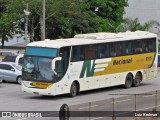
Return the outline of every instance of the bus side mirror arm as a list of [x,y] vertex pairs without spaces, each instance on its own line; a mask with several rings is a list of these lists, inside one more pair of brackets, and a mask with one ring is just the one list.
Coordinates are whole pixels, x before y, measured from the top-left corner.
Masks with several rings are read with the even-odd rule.
[[57,75],[57,72],[55,70],[55,65],[56,61],[58,61],[62,60],[62,57],[56,57],[58,58],[54,58],[52,61],[52,69],[55,75]]
[[25,56],[23,55],[25,54],[20,54],[16,57],[15,64],[17,67],[19,63],[19,59]]

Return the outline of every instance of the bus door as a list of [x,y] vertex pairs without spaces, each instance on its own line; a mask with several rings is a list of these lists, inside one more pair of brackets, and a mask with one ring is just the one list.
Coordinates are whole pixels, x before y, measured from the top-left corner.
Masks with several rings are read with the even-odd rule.
[[59,56],[63,57],[62,58],[62,60],[58,61],[56,61],[56,67],[57,77],[56,88],[56,92],[57,94],[64,93],[66,92],[66,88],[67,90],[69,86],[69,82],[66,80],[70,80],[65,78],[65,77],[67,73],[66,74],[68,67],[69,63],[70,51],[70,47],[64,47],[60,49]]

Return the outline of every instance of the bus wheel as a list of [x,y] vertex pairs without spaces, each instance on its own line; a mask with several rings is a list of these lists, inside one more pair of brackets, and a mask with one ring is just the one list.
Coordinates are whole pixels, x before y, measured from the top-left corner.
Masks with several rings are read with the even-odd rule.
[[142,81],[142,76],[140,72],[137,72],[134,80],[133,81],[133,85],[134,87],[138,87],[139,86],[141,81]]
[[76,83],[74,81],[71,86],[70,92],[70,96],[73,97],[75,97],[76,96],[78,92],[78,88]]
[[125,88],[130,88],[132,86],[133,78],[131,74],[128,74],[126,77],[125,84]]

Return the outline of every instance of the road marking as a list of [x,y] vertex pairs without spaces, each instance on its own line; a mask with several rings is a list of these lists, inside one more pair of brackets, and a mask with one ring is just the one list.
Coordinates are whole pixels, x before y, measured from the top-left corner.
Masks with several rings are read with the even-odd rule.
[[90,120],[95,120],[105,118],[103,117],[95,117],[97,118],[87,119]]
[[22,118],[20,119],[15,119],[18,120],[25,120],[29,118]]
[[[83,108],[78,108],[81,109],[88,109],[90,107],[81,107]],[[94,106],[89,106],[91,107],[94,108],[92,107],[97,107],[99,105],[92,105]]]
[[[114,103],[126,102],[126,101],[130,101],[132,99],[120,100],[120,101],[116,101]],[[113,102],[112,102],[113,103]]]
[[[145,108],[136,110],[136,111],[147,110],[145,109],[156,108],[154,107],[156,106],[152,106],[152,107]],[[160,105],[157,105],[156,107],[159,107],[160,107]]]

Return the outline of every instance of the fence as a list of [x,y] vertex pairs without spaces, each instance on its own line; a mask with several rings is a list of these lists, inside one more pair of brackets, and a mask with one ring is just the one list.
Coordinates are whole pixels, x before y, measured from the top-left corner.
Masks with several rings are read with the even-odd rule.
[[64,110],[64,117],[62,113],[61,115],[62,115],[60,120],[75,120],[75,118],[85,118],[87,120],[93,120],[97,119],[108,120],[122,120],[122,118],[127,118],[130,120],[147,120],[145,119],[152,120],[160,120],[160,91],[152,91],[154,92],[150,92],[141,94],[109,94],[114,97],[111,99],[104,100],[100,101],[96,101],[78,105],[69,106],[67,111],[67,115],[69,116],[70,114],[70,118],[68,117],[65,117],[65,110],[63,109],[60,110]]

